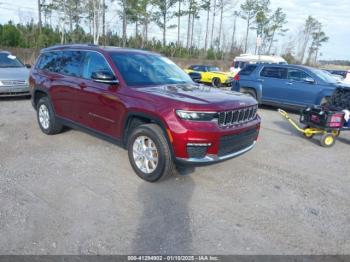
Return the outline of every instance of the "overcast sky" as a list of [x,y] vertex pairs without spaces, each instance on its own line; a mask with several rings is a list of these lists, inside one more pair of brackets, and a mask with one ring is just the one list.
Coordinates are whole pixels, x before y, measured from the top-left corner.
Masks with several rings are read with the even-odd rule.
[[[345,59],[350,60],[349,44],[350,42],[350,0],[339,0],[335,1],[331,0],[271,0],[271,9],[275,9],[280,6],[287,15],[289,32],[276,45],[277,51],[290,40],[297,41],[296,37],[308,15],[313,16],[323,23],[325,33],[331,38],[322,48],[322,59]],[[0,0],[0,23],[4,23],[11,19],[16,22],[28,22],[32,17],[36,22],[37,18],[37,0]],[[230,15],[234,7],[239,10],[239,4],[245,0],[232,0],[230,10],[226,10],[224,17],[224,30],[227,40],[231,39],[233,19]],[[107,16],[108,27],[114,31],[121,32],[121,24],[117,16],[114,15],[118,7],[115,2],[109,9],[109,13]],[[205,17],[202,13],[200,22],[196,25],[196,35],[199,35],[195,39],[196,43],[203,42],[204,37]],[[243,39],[244,28],[244,22],[238,19],[238,39]],[[151,25],[151,35],[160,39],[162,37],[159,29],[155,25]],[[175,40],[177,33],[176,29],[168,32],[168,40]],[[186,29],[186,18],[182,18],[183,22],[181,28],[184,31],[182,35],[186,35],[185,31]],[[254,33],[251,33],[250,42],[254,43]],[[133,33],[133,27],[129,25],[129,34]]]

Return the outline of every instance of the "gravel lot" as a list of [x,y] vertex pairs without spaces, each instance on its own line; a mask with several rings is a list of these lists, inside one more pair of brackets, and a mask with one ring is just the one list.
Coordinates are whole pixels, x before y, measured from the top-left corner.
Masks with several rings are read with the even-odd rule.
[[271,108],[260,109],[263,123],[258,145],[254,150],[238,158],[211,166],[185,170],[161,183],[152,184],[144,182],[135,175],[129,164],[126,151],[114,145],[73,129],[54,136],[46,136],[39,129],[33,109],[28,99],[1,99],[0,104],[0,254],[213,254],[350,254],[350,169],[349,158],[350,134],[343,133],[333,148],[326,149],[319,146],[317,139],[307,141]]

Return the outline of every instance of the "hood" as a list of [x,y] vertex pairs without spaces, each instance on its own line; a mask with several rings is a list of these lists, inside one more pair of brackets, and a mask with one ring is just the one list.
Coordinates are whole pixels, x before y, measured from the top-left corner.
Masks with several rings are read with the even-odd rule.
[[344,82],[340,82],[342,83],[339,83],[336,85],[338,89],[339,88],[350,89],[350,83]]
[[217,89],[209,86],[192,84],[188,84],[184,85],[172,85],[158,86],[138,88],[139,92],[147,93],[152,95],[164,97],[169,99],[178,101],[185,104],[191,104],[203,108],[209,108],[213,106],[224,110],[228,109],[244,107],[257,104],[256,100],[248,96],[241,93],[236,92]]
[[28,80],[30,70],[25,67],[21,67],[19,68],[0,68],[0,81],[3,80]]

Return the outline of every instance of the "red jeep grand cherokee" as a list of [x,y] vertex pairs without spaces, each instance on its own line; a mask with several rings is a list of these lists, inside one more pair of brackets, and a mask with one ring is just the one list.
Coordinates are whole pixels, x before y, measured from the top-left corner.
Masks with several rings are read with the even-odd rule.
[[137,175],[148,181],[153,182],[171,173],[176,163],[206,164],[228,159],[242,154],[253,148],[257,139],[261,120],[257,114],[257,103],[254,99],[240,93],[220,90],[194,83],[189,76],[171,61],[163,56],[146,51],[87,45],[64,45],[44,49],[31,72],[30,79],[30,86],[32,97],[32,103],[37,112],[38,123],[42,131],[49,135],[59,133],[64,126],[81,129],[127,147],[130,162]]

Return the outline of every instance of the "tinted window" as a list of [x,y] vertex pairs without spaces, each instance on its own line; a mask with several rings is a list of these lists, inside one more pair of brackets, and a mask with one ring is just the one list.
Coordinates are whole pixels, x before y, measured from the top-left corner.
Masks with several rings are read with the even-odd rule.
[[239,73],[239,75],[249,75],[256,69],[257,65],[248,65],[242,69]]
[[209,72],[218,72],[221,70],[219,68],[214,66],[209,66],[211,67],[207,67]]
[[132,86],[158,85],[171,84],[189,83],[193,83],[192,79],[180,68],[176,64],[170,60],[164,57],[157,55],[148,54],[133,52],[129,53],[111,53],[111,56],[114,64],[115,64],[127,85]]
[[234,68],[238,68],[239,67],[239,63],[241,62],[237,61],[235,62],[234,63]]
[[60,64],[61,60],[60,61],[61,56],[60,52],[48,52],[43,54],[42,53],[38,67],[39,69],[48,71],[53,72],[60,72],[61,66]]
[[8,53],[0,53],[0,68],[7,68],[12,67],[10,68],[17,67],[23,67],[23,64],[14,56]]
[[241,62],[240,64],[240,68],[243,69],[247,64],[247,62]]
[[203,66],[196,65],[192,66],[189,68],[195,71],[204,72],[207,71],[204,69],[207,69]]
[[83,63],[84,64],[82,76],[85,78],[90,79],[93,72],[101,72],[101,71],[105,72],[109,72],[114,75],[111,70],[105,59],[101,54],[94,52],[87,52]]
[[79,77],[81,76],[81,72],[84,59],[84,55],[85,53],[81,51],[65,51],[62,53],[61,66],[61,73],[71,76]]
[[261,71],[260,76],[274,78],[282,79],[286,79],[287,77],[287,70],[286,68],[272,67],[263,67],[265,68]]
[[299,81],[301,82],[306,80],[306,78],[311,78],[310,76],[303,71],[296,69],[288,69],[288,79],[291,80],[295,81]]

